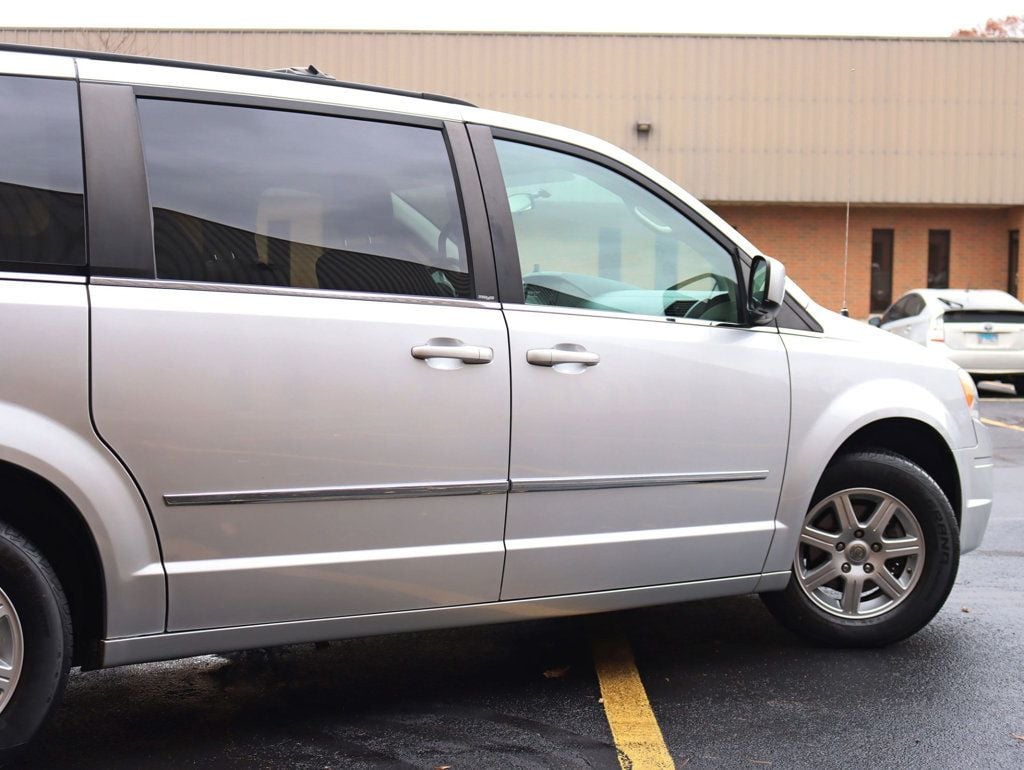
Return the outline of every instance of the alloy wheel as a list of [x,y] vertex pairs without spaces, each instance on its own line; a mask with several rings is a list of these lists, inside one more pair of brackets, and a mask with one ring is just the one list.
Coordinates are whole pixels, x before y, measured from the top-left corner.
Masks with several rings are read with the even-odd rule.
[[911,510],[898,499],[883,491],[867,488],[854,488],[834,493],[813,507],[803,522],[794,570],[798,584],[813,603],[830,614],[849,619],[861,619],[879,616],[892,610],[909,596],[917,584],[924,566],[925,543],[919,522]]

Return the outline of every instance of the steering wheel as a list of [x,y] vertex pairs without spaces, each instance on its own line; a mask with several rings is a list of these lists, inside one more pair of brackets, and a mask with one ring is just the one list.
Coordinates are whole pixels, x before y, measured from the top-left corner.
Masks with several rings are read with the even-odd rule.
[[688,318],[701,319],[712,309],[732,300],[728,294],[724,293],[710,298],[700,300],[691,305],[683,315],[684,318]]
[[706,272],[693,276],[689,277],[669,287],[665,291],[674,291],[706,278],[710,278],[714,279],[713,290],[726,290],[728,287],[720,275],[710,272]]

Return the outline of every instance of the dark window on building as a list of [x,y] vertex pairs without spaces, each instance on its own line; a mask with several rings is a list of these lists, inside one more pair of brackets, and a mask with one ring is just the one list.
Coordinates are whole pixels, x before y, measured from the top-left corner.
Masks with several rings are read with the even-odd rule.
[[927,288],[949,288],[950,236],[950,230],[929,230],[928,245],[928,261]]
[[84,189],[79,110],[76,84],[70,81],[4,76],[0,78],[0,269],[57,271],[85,265]]
[[142,99],[139,108],[154,227],[157,278],[445,297],[470,297],[471,289],[463,226],[451,164],[442,131],[436,129],[268,109]]
[[892,300],[893,256],[894,233],[893,229],[873,229],[872,235],[871,274],[870,297],[870,313],[883,312],[890,304]]
[[1016,297],[1018,293],[1019,255],[1019,230],[1010,230],[1009,235],[1008,260],[1008,279],[1007,290],[1012,296]]

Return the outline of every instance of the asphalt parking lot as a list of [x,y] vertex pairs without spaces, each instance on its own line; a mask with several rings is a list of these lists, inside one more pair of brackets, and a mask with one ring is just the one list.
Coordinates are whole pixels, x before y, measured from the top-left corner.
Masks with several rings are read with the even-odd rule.
[[[669,757],[676,767],[1024,767],[1024,593],[1024,400],[1013,398],[1007,387],[983,387],[982,416],[989,420],[996,449],[996,504],[983,546],[962,561],[958,582],[944,609],[927,628],[906,642],[884,650],[840,651],[812,647],[780,628],[754,596],[632,611],[594,618],[565,619],[345,641],[74,674],[55,722],[17,765],[28,768],[250,767],[355,768],[607,767],[627,766],[646,749],[628,744],[629,735],[663,737],[662,767]],[[622,726],[621,694],[608,689],[610,675],[635,659],[635,687],[651,706],[648,724]]]

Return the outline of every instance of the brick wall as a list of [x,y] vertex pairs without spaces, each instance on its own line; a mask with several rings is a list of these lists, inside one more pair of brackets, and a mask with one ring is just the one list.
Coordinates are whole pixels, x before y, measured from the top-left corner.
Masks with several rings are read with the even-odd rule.
[[[893,274],[893,301],[909,289],[926,287],[929,228],[951,230],[950,287],[1007,289],[1008,230],[1024,225],[1024,208],[852,207],[850,213],[848,284],[848,302],[851,316],[864,319],[869,313],[870,266],[872,229],[894,229]],[[790,275],[820,304],[838,311],[842,303],[845,206],[756,205],[712,204],[712,208],[764,252],[783,261]]]

